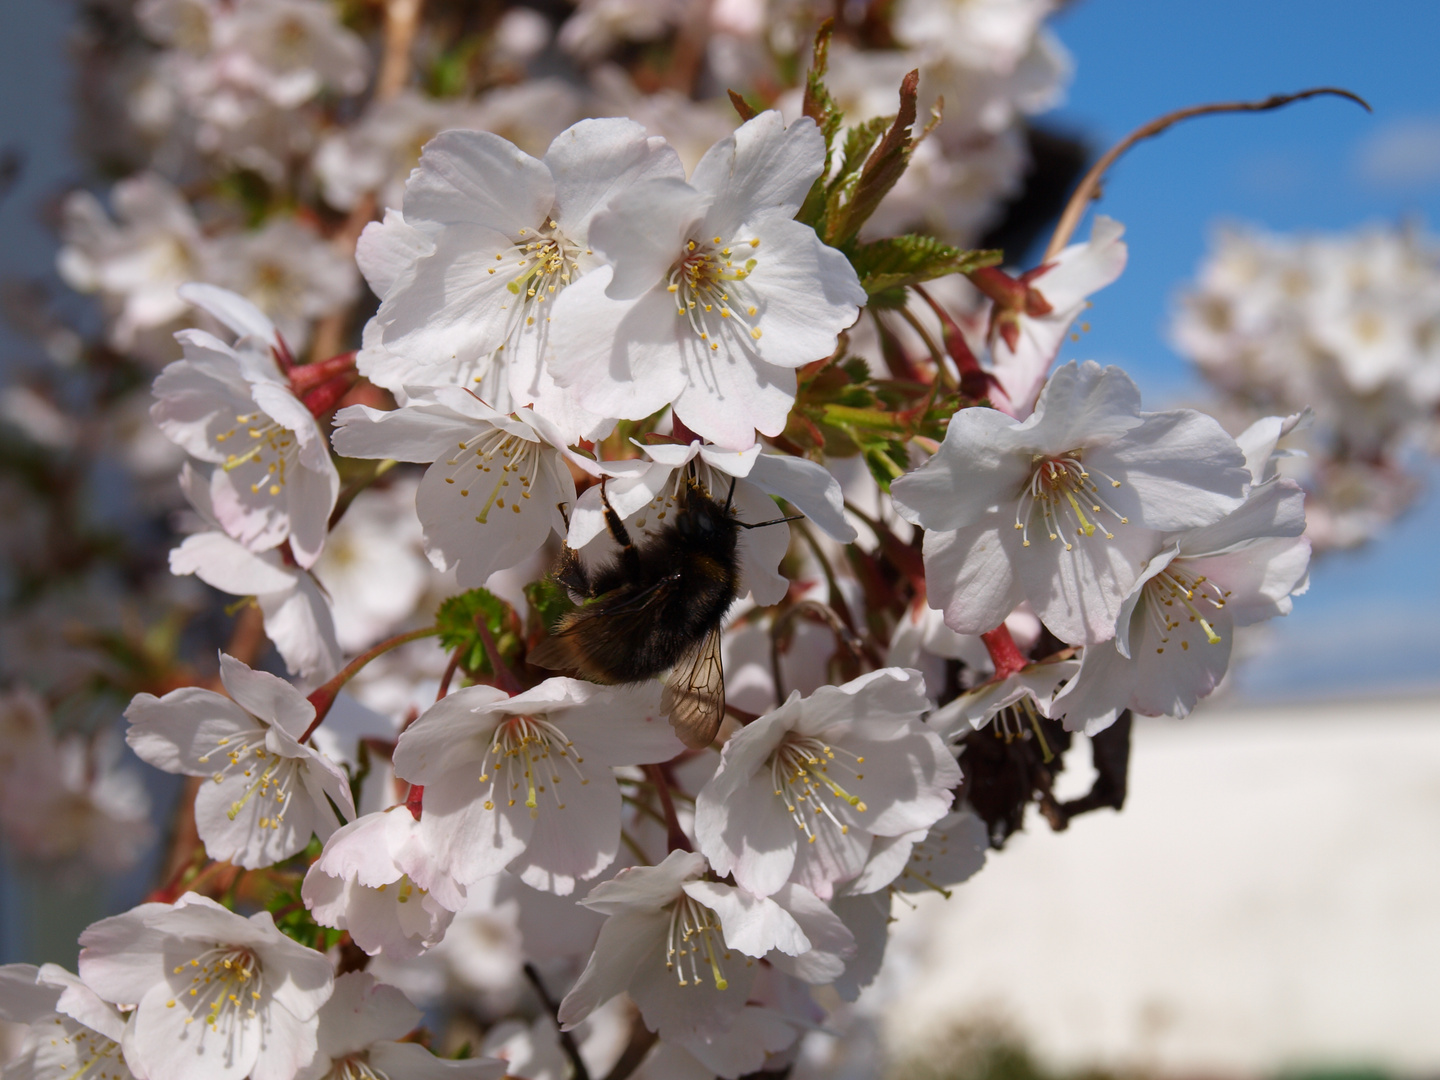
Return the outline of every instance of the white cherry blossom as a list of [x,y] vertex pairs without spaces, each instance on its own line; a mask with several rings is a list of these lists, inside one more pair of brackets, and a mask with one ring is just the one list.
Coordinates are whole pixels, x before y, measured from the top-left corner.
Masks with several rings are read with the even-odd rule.
[[381,954],[402,959],[417,956],[441,940],[456,912],[465,905],[465,890],[440,869],[427,849],[417,820],[405,806],[394,806],[383,812],[365,815],[332,833],[321,854],[306,874],[301,895],[318,924],[348,931],[357,945],[371,955]]
[[475,686],[457,691],[438,702],[401,735],[394,758],[397,776],[425,788],[421,834],[440,865],[465,886],[507,868],[532,887],[566,895],[581,881],[596,877],[614,861],[619,845],[621,798],[612,767],[669,760],[684,749],[659,711],[659,685],[611,689],[559,676],[512,697],[491,686]]
[[1159,547],[1159,532],[1211,524],[1239,506],[1250,481],[1241,450],[1213,419],[1191,410],[1140,413],[1138,388],[1122,370],[1088,362],[1063,366],[1051,376],[1031,416],[1021,423],[997,410],[970,407],[953,416],[939,451],[926,464],[891,484],[896,507],[906,519],[925,528],[924,552],[929,602],[944,610],[947,624],[960,633],[979,634],[994,628],[1024,599],[1055,635],[1072,644],[1112,638],[1120,604],[1145,563]]
[[432,463],[419,486],[416,503],[428,556],[439,570],[454,568],[460,587],[482,586],[492,573],[517,565],[540,548],[552,531],[564,536],[567,515],[575,500],[575,484],[565,461],[594,473],[596,463],[566,449],[562,435],[538,412],[526,407],[509,416],[496,412],[466,388],[450,387],[434,390],[428,398],[389,412],[358,405],[343,409],[336,415],[335,447],[342,456]]
[[127,1018],[68,971],[56,965],[11,964],[0,967],[0,1021],[27,1026],[18,1056],[2,1065],[6,1080],[127,1080],[136,1080],[121,1051]]
[[193,575],[216,589],[243,597],[253,597],[262,614],[266,634],[277,649],[291,674],[314,680],[327,679],[340,669],[341,653],[331,602],[310,572],[286,561],[279,549],[254,552],[226,534],[217,519],[210,503],[210,489],[200,474],[187,462],[180,473],[180,488],[203,522],[213,527],[186,537],[168,556],[172,574]]
[[778,112],[757,115],[706,153],[687,184],[679,179],[651,180],[619,193],[593,223],[590,243],[614,263],[579,280],[561,295],[554,312],[552,370],[559,385],[577,390],[588,407],[606,415],[639,420],[669,405],[692,431],[727,448],[743,449],[755,442],[755,431],[774,436],[782,431],[796,392],[795,369],[833,353],[839,333],[854,322],[866,295],[847,259],[793,218],[824,162],[824,141],[811,120],[801,119],[786,128]]
[[785,703],[735,734],[725,745],[719,770],[697,797],[695,828],[699,846],[719,874],[731,873],[740,887],[758,895],[769,895],[793,881],[828,900],[837,884],[860,875],[875,837],[900,835],[928,827],[948,811],[961,774],[953,756],[919,718],[930,705],[917,672],[883,668],[840,686],[824,686],[804,700],[796,691]]
[[613,880],[598,884],[581,903],[608,917],[584,972],[561,1004],[558,1019],[567,1031],[616,994],[628,990],[646,1023],[664,1039],[707,1041],[732,1030],[748,999],[760,957],[800,977],[823,983],[839,975],[854,944],[849,932],[814,894],[792,883],[766,898],[702,878],[708,866],[702,854],[674,850],[658,866],[625,868]]
[[447,131],[436,137],[426,148],[406,187],[404,215],[370,227],[357,255],[371,285],[387,286],[367,336],[371,372],[383,386],[475,386],[501,411],[532,403],[562,429],[567,440],[605,428],[604,416],[579,395],[559,390],[551,377],[552,312],[569,287],[599,264],[589,237],[592,219],[614,196],[646,180],[683,175],[674,152],[631,120],[584,120],[559,134],[539,161],[491,132]]
[[286,348],[270,320],[244,298],[210,286],[186,286],[184,296],[241,335],[233,347],[202,331],[190,330],[178,333],[186,358],[169,365],[155,380],[152,417],[168,437],[196,458],[209,465],[210,509],[227,534],[253,551],[266,551],[287,541],[298,565],[309,568],[322,550],[329,517],[338,496],[339,479],[317,422],[291,390],[274,357]]
[[231,656],[221,654],[221,681],[230,697],[195,687],[183,687],[158,698],[148,694],[137,694],[124,714],[131,724],[126,740],[141,758],[164,771],[208,778],[196,795],[195,825],[210,857],[251,869],[272,865],[305,848],[313,832],[324,840],[341,825],[330,803],[352,818],[355,813],[348,781],[340,767],[299,740],[315,718],[315,707],[291,685],[268,673],[253,670]]
[[990,679],[964,692],[931,713],[927,718],[928,725],[947,741],[954,741],[994,720],[997,735],[1005,738],[1026,737],[1032,731],[1039,735],[1037,716],[1051,717],[1050,704],[1060,685],[1074,678],[1080,666],[1080,661],[1061,654],[1063,658],[1030,663],[1000,679]]
[[80,936],[79,976],[102,1000],[136,1006],[124,1043],[124,1055],[133,1072],[150,1080],[187,1080],[199,1073],[222,1080],[290,1080],[316,1053],[317,1011],[333,993],[330,961],[278,932],[268,911],[243,918],[210,899],[191,892],[172,904],[148,903],[90,925]]
[[399,989],[379,982],[366,972],[350,972],[335,979],[333,994],[318,1013],[317,1056],[296,1074],[295,1080],[499,1080],[505,1074],[504,1062],[485,1057],[456,1060],[437,1057],[419,1043],[397,1041],[420,1025],[423,1016]]
[[992,372],[997,384],[991,395],[998,407],[1022,420],[1032,412],[1037,397],[1075,319],[1086,309],[1088,295],[1114,282],[1124,270],[1129,250],[1120,238],[1125,230],[1118,222],[1102,215],[1096,217],[1089,241],[1068,246],[1050,260],[1020,278],[1030,292],[1039,295],[1051,309],[1043,315],[1030,315],[1024,310],[1002,312],[992,327],[993,341]]
[[1304,494],[1292,481],[1275,479],[1255,489],[1240,509],[1213,525],[1166,537],[1162,550],[1150,560],[1121,606],[1115,638],[1086,648],[1077,675],[1054,699],[1051,715],[1064,715],[1066,729],[1093,734],[1109,726],[1125,707],[1146,715],[1186,716],[1222,680],[1230,661],[1235,628],[1290,613],[1293,596],[1307,589],[1310,542],[1301,535],[1305,529]]

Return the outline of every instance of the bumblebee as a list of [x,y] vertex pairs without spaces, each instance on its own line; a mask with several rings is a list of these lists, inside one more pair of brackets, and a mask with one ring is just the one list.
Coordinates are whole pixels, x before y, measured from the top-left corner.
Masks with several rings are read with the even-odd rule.
[[741,591],[738,561],[738,531],[797,519],[787,517],[757,524],[740,522],[732,508],[734,480],[723,506],[711,497],[693,474],[688,474],[666,525],[638,546],[607,499],[602,481],[601,498],[608,530],[621,549],[616,558],[594,571],[587,570],[574,550],[567,547],[554,577],[582,600],[529,655],[530,662],[602,684],[639,683],[670,670],[660,706],[685,745],[698,749],[712,743],[725,711],[721,645],[722,618]]

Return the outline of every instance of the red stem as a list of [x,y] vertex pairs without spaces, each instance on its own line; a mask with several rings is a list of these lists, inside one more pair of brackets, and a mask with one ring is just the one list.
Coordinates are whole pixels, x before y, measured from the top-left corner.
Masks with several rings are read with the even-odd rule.
[[1029,662],[1019,649],[1006,625],[1002,623],[998,627],[980,635],[986,646],[995,667],[995,680],[1001,680],[1023,669]]
[[642,767],[645,774],[654,786],[658,794],[667,826],[667,843],[670,851],[682,850],[688,852],[693,850],[679,822],[670,790],[670,783],[663,770],[658,764],[648,764]]
[[308,699],[315,708],[317,716],[300,738],[300,742],[306,742],[323,721],[343,686],[367,664],[383,653],[406,643],[440,633],[437,627],[428,627],[398,635],[382,642],[353,660],[335,676],[309,695]]

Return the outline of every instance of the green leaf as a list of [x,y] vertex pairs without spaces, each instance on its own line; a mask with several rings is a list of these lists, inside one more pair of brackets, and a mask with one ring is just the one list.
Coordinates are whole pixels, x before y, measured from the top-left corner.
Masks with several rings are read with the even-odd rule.
[[440,605],[436,619],[441,644],[448,651],[459,651],[459,666],[468,673],[494,675],[485,646],[478,628],[482,624],[488,629],[502,658],[509,663],[518,657],[521,648],[520,627],[518,616],[510,604],[482,588],[475,588],[448,599]]
[[547,633],[552,632],[562,615],[575,610],[575,605],[571,600],[565,587],[549,576],[525,585],[523,591],[532,613],[537,616]]
[[894,306],[887,301],[895,299],[882,294],[955,273],[968,273],[981,267],[997,265],[1003,257],[1001,252],[989,250],[965,250],[948,245],[933,237],[911,234],[879,240],[856,247],[851,254],[851,263],[872,301],[879,300],[881,306]]
[[830,173],[834,140],[843,123],[843,113],[828,89],[823,78],[828,66],[828,47],[833,28],[833,20],[827,18],[818,29],[813,48],[811,68],[807,74],[802,113],[815,122],[825,140],[824,167],[809,191],[796,219],[809,225],[822,235],[828,197],[826,178]]

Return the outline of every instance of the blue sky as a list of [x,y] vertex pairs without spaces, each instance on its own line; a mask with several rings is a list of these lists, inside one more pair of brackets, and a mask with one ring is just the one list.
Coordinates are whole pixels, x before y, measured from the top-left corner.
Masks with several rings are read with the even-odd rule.
[[[1320,0],[1077,0],[1055,22],[1055,30],[1076,59],[1076,75],[1066,105],[1047,119],[1087,136],[1101,150],[1155,115],[1200,102],[1257,98],[1319,85],[1343,86],[1368,99],[1373,115],[1343,100],[1312,100],[1277,112],[1198,119],[1136,147],[1110,174],[1099,209],[1126,224],[1131,260],[1121,280],[1094,298],[1091,327],[1073,355],[1122,365],[1134,375],[1154,407],[1194,394],[1200,385],[1166,343],[1165,328],[1174,295],[1202,259],[1213,227],[1226,220],[1253,223],[1275,230],[1337,231],[1370,222],[1416,219],[1440,228],[1440,80],[1436,76],[1436,43],[1440,41],[1440,4],[1430,0],[1389,0],[1374,4]],[[1274,623],[1272,652],[1243,671],[1239,686],[1253,697],[1285,697],[1440,687],[1440,497],[1440,469],[1430,468],[1430,496],[1388,536],[1362,552],[1332,556],[1314,569],[1311,588],[1289,619]]]

